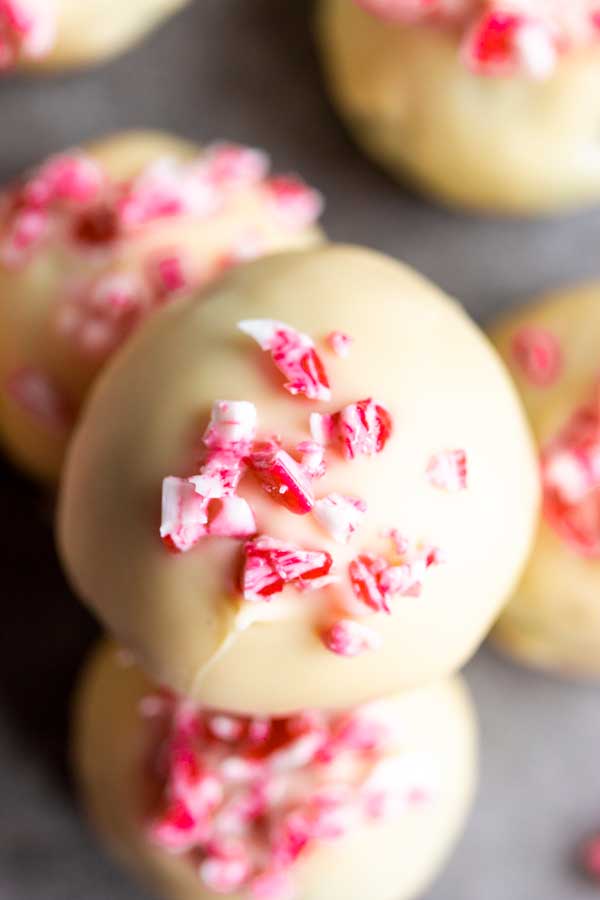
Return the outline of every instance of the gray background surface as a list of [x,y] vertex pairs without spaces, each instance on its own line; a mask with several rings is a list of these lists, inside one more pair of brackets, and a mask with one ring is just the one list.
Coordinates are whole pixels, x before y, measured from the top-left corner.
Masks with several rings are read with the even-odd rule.
[[[228,138],[268,148],[278,170],[297,170],[322,189],[329,201],[324,223],[332,239],[367,244],[405,260],[461,299],[480,322],[532,292],[600,274],[600,212],[544,223],[473,218],[442,210],[396,187],[356,151],[335,118],[323,92],[309,27],[309,5],[299,0],[198,0],[140,47],[98,71],[46,79],[11,78],[0,81],[0,180],[5,180],[48,153],[119,128],[142,126],[167,128],[198,141]],[[0,552],[3,616],[0,632],[0,900],[142,900],[144,895],[100,851],[79,820],[68,776],[66,741],[68,697],[75,673],[97,628],[69,594],[52,550],[50,505],[33,486],[0,463]],[[426,900],[593,900],[600,892],[577,874],[572,852],[583,835],[600,826],[600,688],[563,683],[519,669],[484,649],[466,671],[479,708],[482,731],[482,782],[474,814],[456,855]]]

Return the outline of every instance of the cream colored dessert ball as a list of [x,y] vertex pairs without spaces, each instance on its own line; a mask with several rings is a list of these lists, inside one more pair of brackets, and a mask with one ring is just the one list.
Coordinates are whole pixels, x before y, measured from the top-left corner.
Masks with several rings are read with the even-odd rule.
[[529,305],[498,322],[492,330],[492,338],[512,372],[530,420],[539,449],[544,496],[543,510],[532,555],[518,588],[494,630],[495,642],[525,663],[574,675],[600,676],[600,448],[600,405],[598,391],[600,366],[596,350],[600,341],[600,284],[565,290]]
[[[325,70],[334,101],[362,147],[396,176],[417,183],[422,189],[450,204],[501,213],[545,214],[600,201],[600,162],[597,151],[597,133],[600,116],[600,43],[575,47],[554,60],[556,50],[547,33],[537,27],[537,13],[544,10],[544,3],[497,4],[505,21],[512,7],[532,7],[532,19],[525,17],[525,24],[535,24],[515,40],[514,55],[526,56],[531,49],[533,71],[478,72],[467,65],[462,48],[464,24],[435,25],[430,22],[389,21],[359,7],[369,0],[321,0],[318,26]],[[498,27],[494,46],[496,50],[510,37]],[[558,15],[566,17],[573,14],[569,2]],[[442,18],[462,4],[447,4],[449,9],[439,13]],[[493,8],[494,4],[471,2],[470,7]],[[402,0],[391,1],[387,7],[402,7]]]
[[204,287],[231,265],[264,253],[311,246],[322,238],[314,224],[321,207],[321,197],[295,177],[270,175],[268,157],[261,151],[225,143],[215,144],[201,151],[183,140],[156,132],[124,132],[80,150],[74,149],[50,158],[0,197],[0,438],[16,462],[36,476],[53,482],[58,478],[69,436],[91,383],[112,354],[147,315],[171,300]]
[[29,69],[59,69],[93,64],[115,56],[137,42],[162,21],[186,5],[190,0],[87,0],[5,0],[0,11],[0,32],[3,38],[3,47],[0,56],[0,70],[17,66]]
[[530,436],[509,377],[487,341],[459,307],[431,284],[397,262],[362,248],[326,246],[301,253],[280,254],[236,268],[212,291],[167,308],[148,321],[100,379],[71,445],[60,502],[59,541],[64,562],[78,593],[155,679],[210,706],[275,715],[308,706],[340,707],[442,677],[461,666],[479,644],[514,585],[529,550],[537,515],[538,477]]
[[[164,737],[160,697],[152,696],[152,686],[137,668],[124,668],[114,647],[104,645],[89,664],[78,693],[74,727],[74,762],[84,802],[93,825],[121,863],[132,868],[156,894],[172,900],[213,900],[224,895],[236,900],[295,898],[299,900],[407,900],[421,893],[437,874],[461,832],[471,802],[476,775],[476,729],[470,700],[462,681],[450,680],[378,702],[372,708],[343,714],[342,722],[378,720],[391,732],[362,772],[359,752],[348,750],[337,737],[337,755],[326,765],[303,763],[287,754],[286,767],[273,761],[274,754],[263,756],[266,773],[266,815],[270,829],[254,829],[251,819],[227,842],[224,812],[242,808],[256,793],[251,780],[233,785],[220,775],[233,760],[221,746],[199,754],[200,768],[218,776],[217,798],[211,810],[211,851],[218,854],[220,845],[227,848],[223,855],[207,859],[206,834],[186,845],[184,816],[168,816],[157,824],[154,817],[166,790],[158,796],[153,771],[161,745],[163,758],[175,757],[156,736]],[[295,861],[259,880],[244,872],[245,857],[262,852],[262,866],[278,853],[279,836],[293,817],[295,823],[308,820],[310,837]],[[186,788],[173,770],[177,763],[174,758],[166,791],[185,806]],[[230,734],[243,725],[230,716],[219,714],[207,718],[218,727],[218,733]],[[324,797],[330,797],[327,812],[317,820],[312,796],[321,798],[316,808],[322,811]],[[359,810],[365,801],[381,808],[371,818]],[[281,819],[282,799],[290,802],[294,816]],[[179,733],[179,753],[189,751],[189,743]],[[314,836],[317,827],[328,822],[321,839]],[[304,784],[299,796],[295,792],[294,783],[300,778]],[[312,747],[305,757],[319,757]],[[302,714],[305,721],[313,722],[312,714]],[[274,727],[261,719],[260,728]],[[193,721],[187,708],[184,719]],[[238,748],[234,737],[231,754]],[[194,784],[187,786],[193,796]]]

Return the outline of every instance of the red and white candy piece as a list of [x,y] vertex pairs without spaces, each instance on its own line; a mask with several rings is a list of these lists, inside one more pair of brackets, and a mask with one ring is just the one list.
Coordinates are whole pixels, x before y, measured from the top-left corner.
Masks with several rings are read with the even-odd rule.
[[282,591],[286,585],[292,585],[297,588],[302,588],[312,581],[328,575],[334,561],[329,553],[321,551],[310,551],[263,535],[247,543],[244,549],[244,566],[242,576],[242,591],[245,599],[251,601],[264,600]]
[[274,440],[256,445],[250,456],[250,465],[265,491],[278,503],[284,506],[292,513],[302,515],[309,513],[315,505],[310,477],[299,463],[295,460]]
[[461,449],[441,451],[432,457],[427,467],[426,474],[429,481],[434,487],[450,492],[458,492],[467,489],[467,453]]
[[317,191],[305,184],[298,176],[273,176],[264,183],[273,209],[278,219],[288,228],[292,230],[300,230],[314,224],[318,219],[323,211],[324,203],[322,195]]
[[315,502],[313,512],[315,517],[323,529],[337,542],[341,544],[347,543],[360,526],[367,511],[367,504],[361,499],[337,493],[332,493]]
[[275,365],[290,380],[283,386],[294,395],[302,394],[311,400],[329,401],[331,395],[329,383],[324,366],[316,351],[314,343],[310,337],[279,321],[267,319],[242,320],[237,326],[240,330],[254,339],[264,351],[270,352]]
[[323,642],[330,651],[338,655],[350,658],[360,655],[366,652],[379,650],[383,642],[380,634],[367,626],[352,619],[339,619],[323,633]]
[[342,358],[346,358],[349,355],[353,341],[353,338],[341,331],[333,331],[328,336],[327,340],[330,348],[334,354]]
[[0,70],[9,68],[15,64],[20,57],[34,59],[42,57],[49,52],[55,40],[57,12],[55,0],[46,0],[42,3],[32,4],[26,0],[0,0]]
[[257,424],[257,410],[253,403],[246,401],[230,401],[220,400],[213,404],[210,421],[202,440],[206,447],[212,450],[232,450],[239,451],[240,455],[247,453],[255,437]]
[[500,9],[484,13],[472,26],[463,44],[462,55],[467,65],[478,74],[497,76],[510,76],[524,70],[533,78],[545,79],[551,74],[555,67],[558,55],[557,38],[549,23],[535,16],[529,16]]
[[515,362],[524,376],[534,387],[549,387],[557,381],[562,371],[563,360],[561,348],[558,340],[549,330],[532,326],[524,326],[515,333],[512,342],[512,354]]
[[426,573],[428,569],[443,562],[442,555],[437,548],[424,547],[405,557],[403,561],[391,563],[384,557],[373,553],[363,553],[352,560],[349,566],[349,574],[353,590],[357,600],[373,611],[391,613],[390,601],[396,596],[417,597],[421,594]]
[[336,414],[311,414],[310,421],[311,434],[314,440],[325,445],[338,444],[346,459],[351,460],[360,455],[372,455],[382,452],[392,433],[392,421],[390,413],[382,406],[369,398],[347,405]]
[[325,447],[316,441],[312,440],[308,440],[297,445],[296,452],[300,455],[301,465],[303,469],[310,478],[319,478],[323,477],[326,471],[325,454]]

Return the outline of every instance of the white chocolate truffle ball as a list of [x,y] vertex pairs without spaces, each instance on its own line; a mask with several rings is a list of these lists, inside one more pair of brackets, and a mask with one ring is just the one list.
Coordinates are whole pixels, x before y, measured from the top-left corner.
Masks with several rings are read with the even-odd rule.
[[434,22],[405,0],[320,0],[319,32],[326,75],[334,101],[362,147],[400,179],[408,179],[448,204],[508,214],[545,214],[600,201],[600,164],[596,150],[600,107],[600,31],[591,0],[564,3],[542,2],[513,4],[468,2],[428,4]]
[[533,551],[518,588],[494,630],[495,643],[525,663],[572,675],[600,677],[600,446],[600,405],[598,392],[600,367],[597,350],[600,340],[600,284],[565,290],[540,300],[504,317],[492,330],[491,337],[513,373],[539,448],[544,497],[543,510]]
[[[290,755],[285,744],[277,754],[264,755],[260,761],[266,777],[262,794],[251,771],[236,785],[221,774],[229,769],[240,778],[242,759],[229,757],[223,741],[196,757],[204,777],[204,795],[210,808],[211,851],[206,850],[207,833],[195,838],[175,808],[190,809],[184,797],[202,798],[193,777],[186,785],[176,769],[178,756],[190,760],[190,744],[184,734],[175,750],[163,749],[163,759],[172,759],[167,791],[175,798],[165,819],[155,820],[156,788],[149,774],[156,765],[157,733],[161,733],[161,696],[147,696],[153,688],[137,668],[123,668],[114,646],[103,646],[89,665],[76,700],[74,759],[83,799],[93,825],[121,862],[135,871],[156,893],[172,900],[215,900],[223,896],[241,900],[268,896],[274,900],[292,896],[298,900],[407,900],[421,893],[437,874],[461,832],[471,802],[476,774],[476,731],[471,704],[464,685],[455,679],[380,701],[367,709],[342,714],[340,722],[363,722],[362,734],[346,729],[346,742],[337,737],[337,752],[328,764],[304,762],[295,754],[300,742],[307,748],[306,732]],[[225,838],[237,810],[254,808],[258,793],[270,828],[255,828],[247,816],[233,840]],[[295,860],[274,871],[264,867],[273,857],[279,860],[288,832],[306,841]],[[369,761],[350,748],[353,740],[373,739],[363,727],[387,728]],[[217,714],[209,718],[230,741],[232,755],[239,746],[232,734],[243,725],[234,717]],[[263,851],[257,875],[247,874],[248,861]],[[188,707],[180,717],[180,729],[195,720]],[[282,731],[285,725],[259,720],[257,727]],[[313,748],[328,739],[321,734],[305,757],[320,758]],[[336,733],[326,716],[326,735]],[[303,714],[302,720],[320,720],[319,715]],[[200,739],[191,745],[196,751],[204,745]]]
[[2,48],[0,52],[0,71],[16,67],[50,70],[89,65],[111,58],[136,43],[161,22],[187,4],[189,0],[88,0],[5,0],[0,11],[0,34],[2,38]]
[[[530,436],[510,379],[489,344],[456,303],[409,269],[370,250],[339,246],[267,257],[230,272],[209,294],[173,305],[150,319],[101,377],[70,447],[60,503],[59,540],[65,565],[79,594],[155,679],[205,704],[243,712],[277,714],[311,706],[338,708],[439,678],[460,667],[480,643],[516,581],[529,550],[537,517],[538,477]],[[282,345],[264,353],[248,332],[266,341],[274,319]],[[342,334],[352,340],[347,357],[338,355]]]
[[203,287],[233,264],[266,253],[310,246],[321,239],[314,225],[322,204],[319,195],[294,177],[271,177],[265,153],[231,144],[216,144],[201,151],[181,139],[154,132],[126,132],[82,149],[54,156],[0,198],[0,437],[15,460],[38,477],[57,481],[69,435],[91,383],[107,360],[146,316],[167,302]]

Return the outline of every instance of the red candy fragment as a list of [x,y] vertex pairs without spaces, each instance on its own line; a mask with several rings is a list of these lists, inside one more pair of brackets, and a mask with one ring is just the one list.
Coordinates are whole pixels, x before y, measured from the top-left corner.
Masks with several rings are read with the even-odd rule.
[[542,453],[541,461],[544,492],[544,512],[546,519],[559,535],[576,553],[595,558],[600,557],[600,397],[594,401],[576,411],[565,427]]
[[319,523],[331,536],[337,543],[346,544],[360,526],[367,510],[367,504],[359,498],[351,497],[337,493],[332,493],[327,496],[316,501],[314,505],[314,514]]
[[348,335],[340,331],[333,331],[327,338],[328,343],[333,353],[342,358],[349,356],[353,339]]
[[404,558],[398,562],[390,563],[385,557],[370,553],[360,554],[349,564],[349,574],[354,594],[359,601],[373,611],[391,613],[390,601],[396,596],[417,597],[421,594],[426,573],[429,568],[441,564],[443,559],[439,549],[425,546],[410,553],[405,551]]
[[284,386],[293,395],[302,394],[309,399],[328,401],[330,397],[329,382],[322,362],[315,349],[312,339],[293,328],[275,320],[263,319],[243,320],[238,325],[239,329],[254,339],[263,350],[270,352],[274,363],[289,380]]
[[300,230],[309,226],[316,222],[323,210],[323,199],[320,193],[306,185],[302,180],[295,176],[275,176],[266,181],[265,185],[277,216],[287,227],[293,230]]
[[345,407],[337,413],[323,415],[316,413],[312,414],[310,422],[311,432],[314,440],[325,445],[337,443],[340,447],[345,458],[351,460],[360,455],[373,455],[381,452],[392,434],[392,421],[390,413],[382,406],[369,398]]
[[310,479],[300,464],[293,459],[278,443],[272,441],[256,445],[250,456],[250,464],[265,491],[278,503],[286,507],[290,512],[300,515],[308,514],[314,506],[314,499]]
[[590,879],[596,882],[600,883],[600,834],[597,834],[587,840],[584,845],[581,852],[581,860],[583,869]]
[[15,64],[21,57],[35,59],[42,57],[50,51],[55,38],[57,12],[53,0],[48,0],[44,3],[32,5],[26,0],[0,0],[0,70],[9,68]]
[[322,478],[326,471],[325,454],[325,447],[316,441],[303,441],[296,448],[297,453],[300,455],[302,468],[310,478]]
[[375,651],[381,648],[382,642],[381,636],[371,628],[351,619],[341,619],[333,624],[323,635],[323,642],[330,651],[338,655],[351,658],[369,651]]
[[203,437],[204,444],[211,450],[223,450],[236,451],[240,456],[247,455],[255,436],[257,421],[257,413],[255,405],[247,401],[218,401],[213,404],[210,423]]
[[561,349],[557,338],[549,331],[540,327],[524,326],[514,335],[512,343],[512,354],[515,361],[522,373],[532,385],[539,387],[548,387],[555,383],[561,375],[563,362]]
[[465,450],[457,449],[439,452],[433,456],[428,464],[426,472],[428,479],[433,486],[449,492],[457,492],[467,489],[467,456]]
[[261,536],[245,544],[244,552],[245,558],[242,579],[242,589],[245,599],[251,601],[262,600],[282,591],[287,584],[298,588],[304,587],[306,583],[328,575],[334,561],[329,553],[320,551],[308,551],[288,543],[265,536]]
[[52,382],[45,372],[32,367],[25,367],[12,373],[7,380],[6,385],[7,392],[14,402],[43,428],[59,434],[65,433],[72,424],[72,413],[67,399],[57,385]]
[[463,57],[471,69],[480,74],[499,76],[513,75],[523,68],[533,77],[542,78],[548,77],[555,67],[557,54],[553,32],[542,19],[501,10],[486,13],[473,25],[463,46]]

